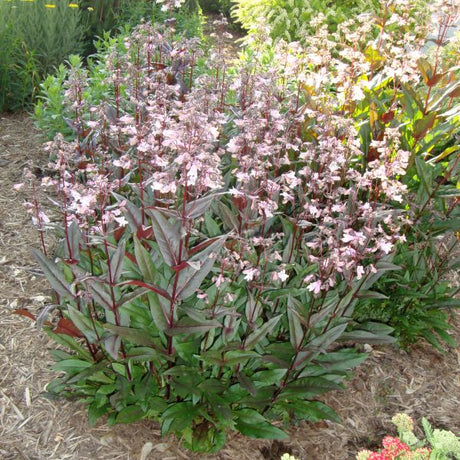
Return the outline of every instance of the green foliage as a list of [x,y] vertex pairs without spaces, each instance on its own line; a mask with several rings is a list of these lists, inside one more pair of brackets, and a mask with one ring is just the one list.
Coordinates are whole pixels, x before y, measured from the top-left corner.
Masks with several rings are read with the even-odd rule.
[[[460,211],[457,205],[460,192],[458,178],[460,172],[458,138],[460,130],[460,111],[457,103],[460,85],[458,68],[452,65],[451,48],[455,46],[453,42],[446,51],[438,50],[441,57],[437,59],[436,70],[425,57],[418,60],[418,68],[421,83],[414,87],[403,83],[397,87],[392,79],[374,79],[375,83],[368,85],[366,97],[355,109],[354,115],[361,123],[361,134],[364,146],[371,146],[373,141],[379,139],[385,126],[393,126],[403,133],[403,147],[410,152],[409,167],[405,177],[401,179],[407,185],[411,197],[405,208],[411,220],[405,231],[406,240],[399,245],[393,262],[403,268],[381,278],[377,284],[377,290],[392,300],[369,300],[360,304],[356,311],[356,317],[383,321],[395,328],[395,334],[403,346],[414,343],[422,337],[438,349],[442,349],[443,345],[456,346],[449,332],[450,310],[460,307],[460,303],[455,297],[459,287],[454,288],[449,281],[449,273],[458,270],[458,231],[460,227]],[[377,67],[381,64],[381,57],[375,53],[371,58]],[[367,147],[368,159],[375,159],[375,149]]]
[[200,0],[199,2],[200,6],[205,14],[208,13],[220,13],[226,16],[226,17],[230,17],[231,10],[233,6],[232,0]]
[[0,2],[0,16],[2,20],[0,26],[0,47],[1,51],[0,66],[0,111],[9,110],[15,110],[30,102],[36,94],[37,88],[40,81],[45,75],[53,70],[70,54],[82,51],[84,29],[80,22],[80,9],[69,7],[67,1],[56,2],[55,8],[46,8],[46,4],[51,3],[44,0],[37,0],[33,2],[13,1],[8,2],[4,1]]
[[250,34],[257,32],[261,25],[261,18],[264,24],[268,27],[271,38],[275,40],[283,39],[289,42],[305,38],[317,27],[312,23],[317,20],[322,14],[331,32],[336,30],[338,24],[357,14],[367,11],[372,11],[376,5],[374,0],[344,0],[329,2],[321,0],[234,0],[235,6],[231,14],[242,26]]

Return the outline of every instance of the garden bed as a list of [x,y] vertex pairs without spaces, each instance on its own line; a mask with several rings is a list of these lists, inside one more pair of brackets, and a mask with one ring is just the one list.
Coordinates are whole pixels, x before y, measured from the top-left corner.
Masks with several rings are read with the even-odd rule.
[[[282,443],[278,442],[251,440],[239,435],[231,435],[225,448],[217,455],[194,455],[182,448],[174,438],[161,439],[159,425],[146,421],[128,425],[106,426],[103,420],[92,429],[88,427],[86,411],[82,404],[60,400],[49,400],[42,397],[43,388],[52,378],[53,373],[48,369],[51,361],[46,350],[52,346],[45,334],[38,334],[33,323],[12,313],[14,309],[25,308],[36,312],[49,301],[49,290],[30,252],[30,247],[39,247],[39,237],[22,205],[25,197],[13,190],[13,185],[21,181],[24,168],[31,164],[40,169],[46,164],[46,157],[42,152],[40,138],[27,115],[0,115],[0,173],[2,184],[0,199],[0,300],[0,427],[0,459],[125,459],[129,458],[158,459],[204,458],[215,459],[277,459],[286,451],[304,459],[353,459],[359,448],[377,447],[382,436],[391,430],[390,417],[398,412],[405,412],[417,419],[425,415],[434,426],[456,432],[460,431],[460,352],[453,349],[442,355],[423,342],[406,352],[390,347],[376,347],[367,361],[358,368],[353,379],[346,384],[347,391],[328,393],[326,401],[341,417],[343,425],[327,422],[312,424],[303,423],[289,430],[290,439]],[[458,316],[454,321],[454,338],[460,342],[460,326]]]

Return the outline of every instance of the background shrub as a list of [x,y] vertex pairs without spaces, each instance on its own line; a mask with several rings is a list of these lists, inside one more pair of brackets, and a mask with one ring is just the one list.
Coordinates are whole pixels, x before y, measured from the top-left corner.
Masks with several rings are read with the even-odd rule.
[[26,2],[13,0],[9,2],[0,1],[0,14],[2,21],[0,28],[0,47],[1,51],[0,68],[0,110],[16,110],[32,100],[36,93],[39,81],[61,63],[67,57],[72,53],[77,53],[83,51],[84,28],[81,23],[81,13],[79,8],[68,7],[71,2],[63,1],[53,3],[54,9],[45,6],[52,3],[44,0],[36,0],[32,2]]

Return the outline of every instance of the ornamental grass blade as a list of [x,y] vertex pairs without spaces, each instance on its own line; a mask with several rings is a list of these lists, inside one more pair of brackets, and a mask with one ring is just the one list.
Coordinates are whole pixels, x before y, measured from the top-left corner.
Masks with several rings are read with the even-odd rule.
[[283,315],[281,314],[272,318],[256,330],[250,334],[246,340],[244,350],[248,350],[252,348],[264,337],[272,331],[279,321]]
[[156,210],[150,209],[149,213],[152,219],[152,226],[155,237],[164,260],[169,267],[177,266],[179,263],[179,249],[181,238],[176,228],[172,225],[169,222],[162,214],[162,213]]
[[41,267],[47,279],[53,288],[60,296],[69,300],[75,300],[75,295],[73,289],[66,281],[64,275],[55,264],[46,258],[43,253],[35,249],[32,249],[32,253]]

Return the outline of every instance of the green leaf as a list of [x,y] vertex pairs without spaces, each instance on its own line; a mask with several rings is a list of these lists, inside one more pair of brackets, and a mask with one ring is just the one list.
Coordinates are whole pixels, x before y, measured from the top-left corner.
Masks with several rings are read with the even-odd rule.
[[69,374],[75,374],[79,372],[92,366],[91,362],[75,359],[67,359],[57,363],[52,366],[52,369],[56,371],[61,371],[65,372]]
[[145,281],[148,283],[154,283],[155,279],[155,267],[153,263],[152,256],[141,243],[137,237],[138,236],[134,236],[134,244],[135,258],[140,270],[143,277],[143,281]]
[[167,307],[161,297],[154,292],[149,292],[148,297],[149,305],[152,318],[155,325],[160,332],[164,332],[168,326],[167,321],[168,313]]
[[102,335],[102,328],[101,330],[97,321],[92,322],[91,319],[78,310],[77,308],[72,306],[68,306],[68,310],[69,316],[71,320],[79,330],[83,333],[90,343],[96,343],[98,339],[97,335],[98,329],[99,329],[99,334]]
[[231,230],[238,230],[238,226],[239,226],[237,217],[236,216],[230,209],[228,206],[221,202],[218,202],[217,207],[218,205],[219,214],[226,226]]
[[296,400],[293,402],[285,402],[281,401],[275,405],[293,414],[295,417],[312,422],[317,422],[323,420],[329,420],[340,423],[340,417],[335,412],[335,411],[325,404],[319,401],[310,401]]
[[287,313],[289,325],[290,341],[293,349],[297,351],[300,347],[302,343],[304,336],[303,328],[297,314],[296,315],[293,311],[295,308],[293,304],[293,300],[292,295],[288,297]]
[[43,254],[43,253],[35,249],[31,249],[33,254],[43,271],[48,281],[52,287],[60,296],[69,300],[75,300],[74,288],[69,285],[65,279],[63,274],[56,265],[47,259]]
[[118,335],[132,343],[137,345],[148,346],[154,346],[155,342],[148,332],[141,329],[137,329],[128,327],[118,326],[111,324],[104,324],[103,327]]
[[164,411],[161,417],[162,421],[161,433],[164,434],[180,432],[191,425],[193,421],[198,414],[199,408],[190,402],[180,402],[171,405]]
[[86,350],[72,337],[67,335],[61,334],[56,334],[52,332],[51,328],[46,328],[45,330],[47,334],[51,339],[57,343],[74,351],[80,358],[85,359],[89,361],[92,359],[90,353]]
[[102,282],[95,279],[88,279],[86,282],[88,286],[88,290],[92,297],[95,302],[102,307],[111,312],[113,311],[114,305],[110,294],[108,291],[106,284]]
[[179,272],[177,298],[184,300],[193,294],[194,294],[213,267],[215,260],[215,255],[219,253],[225,242],[226,237],[222,237],[213,242],[202,251],[190,258],[188,261],[189,266]]
[[118,244],[119,245],[116,250],[112,255],[110,259],[110,276],[111,274],[110,282],[113,284],[117,283],[122,273],[125,254],[125,248],[126,244],[124,240]]
[[190,334],[203,333],[207,332],[212,329],[222,327],[222,325],[219,321],[215,320],[209,320],[198,322],[188,317],[184,317],[179,320],[172,328],[165,329],[164,333],[170,336],[175,336],[185,334],[185,335]]
[[430,112],[422,118],[415,121],[413,127],[413,135],[415,139],[420,139],[424,137],[427,133],[434,125],[437,116],[435,112]]
[[116,423],[131,423],[138,420],[142,419],[145,415],[144,411],[140,407],[136,405],[137,406],[129,406],[120,411],[116,417]]
[[269,423],[263,416],[253,409],[242,409],[234,413],[238,416],[237,417],[235,425],[235,429],[242,433],[243,435],[254,438],[269,439],[285,439],[289,436],[285,432]]
[[254,397],[255,396],[257,395],[257,389],[250,378],[245,375],[244,373],[238,372],[237,375],[238,382],[240,383],[241,387],[248,391],[250,395]]
[[215,220],[211,217],[210,213],[206,212],[204,217],[207,233],[210,237],[215,237],[220,235],[221,231],[219,226]]
[[202,216],[207,210],[211,204],[221,193],[214,193],[209,195],[208,195],[192,201],[187,203],[185,207],[185,217],[190,219],[194,219]]
[[245,350],[249,350],[255,346],[259,341],[272,331],[279,321],[283,315],[281,314],[272,318],[253,332],[248,336],[245,342]]
[[98,419],[109,411],[109,408],[106,404],[100,407],[95,403],[93,403],[88,406],[88,417],[89,427],[93,427]]
[[179,254],[179,247],[181,239],[180,235],[175,227],[169,223],[169,222],[160,211],[151,209],[150,208],[149,213],[152,219],[152,226],[155,237],[164,260],[169,267],[177,266],[180,262],[178,258]]
[[280,386],[281,383],[286,375],[287,369],[272,369],[270,370],[265,370],[257,372],[251,376],[251,379],[254,383],[257,388],[266,386],[275,385]]

